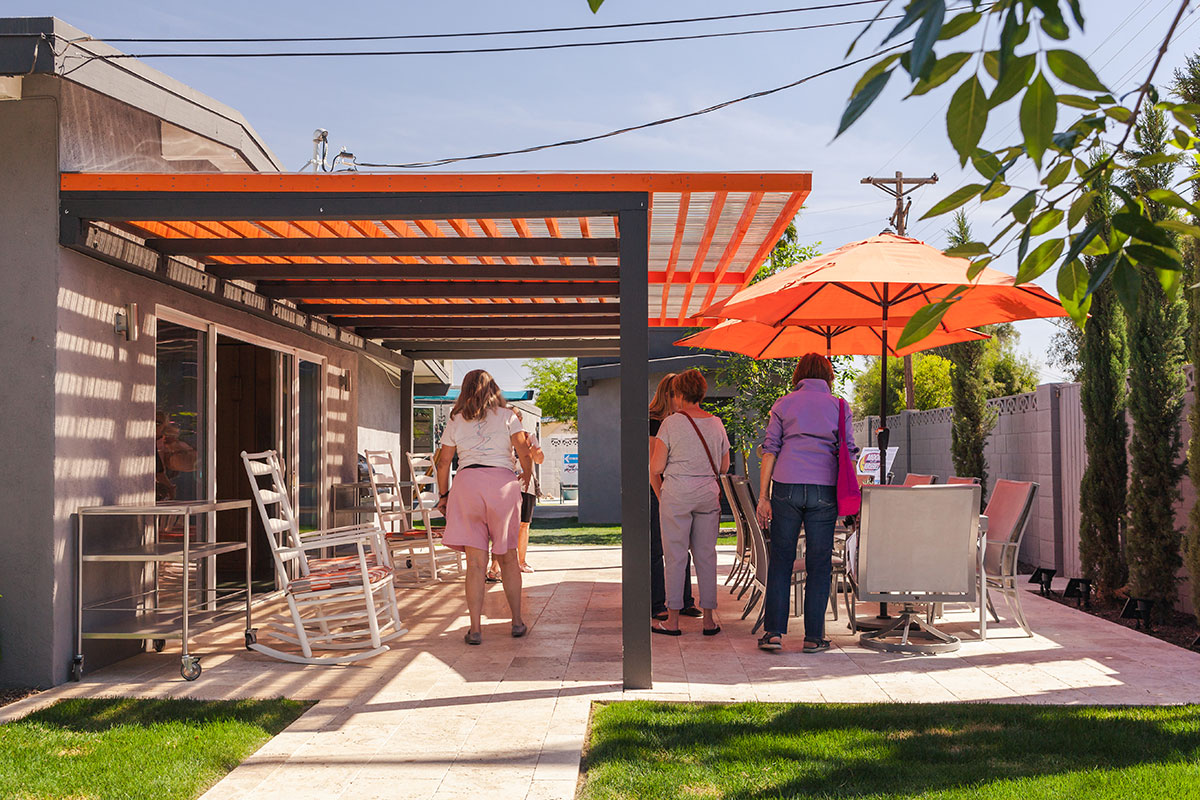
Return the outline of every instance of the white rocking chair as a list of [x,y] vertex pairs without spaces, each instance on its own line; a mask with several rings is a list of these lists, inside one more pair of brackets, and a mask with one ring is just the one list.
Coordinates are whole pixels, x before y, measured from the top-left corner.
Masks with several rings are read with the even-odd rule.
[[[278,583],[282,586],[290,613],[292,626],[268,622],[273,637],[300,647],[301,656],[252,641],[248,648],[290,663],[326,665],[347,663],[373,657],[390,649],[385,643],[407,633],[400,623],[393,582],[393,572],[380,530],[372,524],[301,533],[288,495],[278,455],[274,450],[251,454],[242,451],[242,457],[272,553]],[[354,554],[325,558],[310,557],[310,553],[340,547],[355,547]],[[316,658],[313,649],[358,651]]]
[[[396,574],[407,574],[417,582],[438,581],[444,572],[462,573],[462,555],[457,551],[440,546],[440,537],[433,527],[430,509],[419,502],[408,508],[401,491],[392,455],[389,451],[366,450],[364,454],[368,465],[369,477],[379,526],[383,532]],[[413,523],[416,516],[422,517],[423,528],[416,528]],[[414,497],[418,492],[418,483],[414,481]]]

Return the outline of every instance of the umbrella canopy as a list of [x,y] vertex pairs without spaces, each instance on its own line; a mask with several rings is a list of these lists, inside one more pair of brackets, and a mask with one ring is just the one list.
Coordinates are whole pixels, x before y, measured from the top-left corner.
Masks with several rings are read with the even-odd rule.
[[[875,355],[884,351],[884,330],[878,326],[830,325],[789,325],[776,327],[753,321],[727,320],[715,326],[676,341],[676,345],[736,352],[756,359],[795,357],[812,352],[823,352],[827,355]],[[928,349],[957,342],[988,339],[989,335],[970,329],[954,331],[935,331],[911,347],[899,350],[889,344],[885,347],[889,356],[902,356]]]
[[974,280],[967,280],[968,259],[951,257],[918,240],[886,232],[792,267],[748,287],[703,311],[701,315],[754,321],[770,325],[879,325],[886,320],[897,338],[899,329],[923,306],[946,298],[958,286],[972,287],[945,314],[938,328],[944,331],[1026,319],[1068,316],[1059,301],[1033,284],[1016,285],[1014,277],[985,267]]

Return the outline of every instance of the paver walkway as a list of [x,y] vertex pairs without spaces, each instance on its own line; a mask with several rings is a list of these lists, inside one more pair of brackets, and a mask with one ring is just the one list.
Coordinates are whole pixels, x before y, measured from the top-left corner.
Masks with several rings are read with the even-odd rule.
[[[95,672],[79,684],[70,684],[0,709],[0,723],[64,696],[91,695],[210,698],[277,697],[320,700],[311,710],[208,792],[203,800],[274,797],[368,800],[372,798],[571,798],[576,790],[580,752],[592,701],[625,698],[712,701],[916,702],[967,701],[1072,704],[1167,704],[1200,701],[1200,656],[1028,593],[1025,610],[1037,635],[1029,640],[1008,620],[990,629],[987,643],[966,638],[957,653],[926,657],[883,654],[861,648],[842,622],[827,623],[835,649],[812,657],[795,652],[798,635],[781,654],[761,654],[729,593],[721,591],[723,634],[702,638],[699,620],[685,619],[682,638],[654,637],[654,690],[621,692],[619,548],[537,548],[530,559],[540,570],[528,578],[525,594],[530,635],[517,641],[510,637],[499,586],[489,589],[486,610],[498,616],[484,627],[484,646],[468,648],[461,639],[467,624],[460,583],[401,591],[402,614],[411,632],[384,655],[361,664],[338,667],[291,666],[243,649],[237,627],[201,639],[196,651],[205,653],[203,675],[192,684],[179,679],[177,657],[148,653]],[[973,614],[965,607],[951,611],[946,629],[967,633]]]

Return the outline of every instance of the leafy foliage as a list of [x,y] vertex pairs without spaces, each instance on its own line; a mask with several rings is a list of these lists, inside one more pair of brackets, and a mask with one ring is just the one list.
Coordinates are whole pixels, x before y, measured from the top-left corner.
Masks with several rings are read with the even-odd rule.
[[[1079,337],[1081,401],[1084,420],[1087,463],[1080,485],[1080,561],[1083,575],[1091,580],[1099,597],[1110,597],[1126,583],[1127,571],[1122,545],[1125,534],[1128,465],[1126,449],[1128,430],[1126,419],[1128,352],[1125,317],[1111,284],[1097,286],[1092,296],[1090,321]],[[1112,209],[1113,196],[1105,182],[1101,181],[1094,186],[1098,197],[1087,212],[1087,221],[1105,224]],[[1088,270],[1097,270],[1099,258],[1084,257]]]
[[572,358],[553,359],[547,358],[536,358],[526,361],[523,365],[529,374],[529,387],[535,391],[535,401],[541,409],[546,420],[563,422],[575,426],[578,419],[578,399],[576,395],[577,360]]
[[[1130,478],[1126,548],[1131,591],[1135,597],[1153,599],[1160,610],[1170,609],[1176,599],[1176,574],[1180,564],[1180,530],[1175,526],[1173,505],[1180,496],[1179,483],[1184,471],[1177,459],[1181,441],[1181,413],[1183,409],[1186,307],[1168,283],[1154,280],[1157,268],[1141,265],[1135,268],[1142,284],[1130,322],[1130,392],[1129,405],[1133,426],[1130,448]],[[1162,112],[1152,108],[1139,124],[1135,136],[1139,150],[1129,155],[1138,166],[1127,173],[1128,189],[1144,195],[1171,183],[1174,165],[1152,157],[1165,151],[1169,130]],[[1155,202],[1147,205],[1157,223],[1173,217],[1170,207]],[[1174,246],[1174,236],[1158,224],[1153,230],[1165,232],[1167,248]],[[1113,227],[1120,227],[1123,211],[1113,215]]]

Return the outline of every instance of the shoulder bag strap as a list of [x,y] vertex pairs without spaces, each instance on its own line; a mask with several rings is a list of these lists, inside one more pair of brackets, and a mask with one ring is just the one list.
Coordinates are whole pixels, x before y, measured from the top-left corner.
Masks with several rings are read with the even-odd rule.
[[709,462],[715,476],[719,482],[720,474],[715,462],[709,450],[701,432],[695,420],[689,415],[683,412],[679,412],[688,419],[700,440],[702,445],[702,448]]

